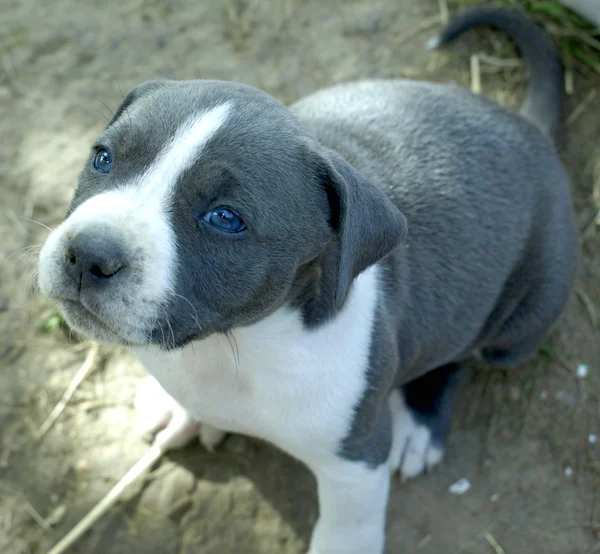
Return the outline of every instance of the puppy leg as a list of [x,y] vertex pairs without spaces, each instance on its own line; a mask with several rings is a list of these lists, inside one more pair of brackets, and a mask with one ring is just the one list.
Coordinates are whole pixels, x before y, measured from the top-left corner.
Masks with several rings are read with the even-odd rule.
[[199,437],[202,444],[209,452],[213,452],[223,441],[227,433],[222,430],[205,423],[201,423]]
[[138,434],[142,435],[158,433],[155,438],[155,442],[166,449],[175,449],[183,447],[198,436],[201,442],[209,451],[213,451],[222,441],[225,436],[225,432],[195,421],[160,385],[154,378],[150,377],[143,382],[138,389],[134,402],[137,411],[136,426]]
[[309,554],[383,554],[384,548],[385,519],[390,483],[390,474],[389,467],[385,462],[373,469],[363,462],[348,461],[339,458],[337,462],[326,467],[315,468],[318,488],[319,510],[319,518],[313,532]]
[[390,404],[393,420],[393,444],[390,459],[392,470],[399,470],[404,480],[415,477],[425,470],[430,470],[440,462],[442,458],[456,393],[466,373],[466,368],[461,364],[453,363],[438,368],[392,392],[390,398]]

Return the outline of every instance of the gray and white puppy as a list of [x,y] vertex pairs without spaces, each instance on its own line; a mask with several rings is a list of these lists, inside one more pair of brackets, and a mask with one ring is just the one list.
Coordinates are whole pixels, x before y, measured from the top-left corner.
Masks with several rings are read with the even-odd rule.
[[213,81],[149,81],[132,90],[93,147],[66,219],[49,237],[40,255],[40,288],[58,303],[70,326],[99,341],[128,345],[154,377],[138,393],[141,428],[161,431],[155,439],[166,448],[181,446],[197,435],[208,448],[216,446],[228,431],[264,438],[305,463],[316,474],[320,507],[309,554],[382,554],[390,474],[399,469],[408,478],[440,462],[454,397],[466,360],[476,356],[492,364],[515,365],[530,357],[566,303],[574,280],[578,240],[567,178],[552,143],[560,128],[562,73],[550,40],[519,12],[477,7],[454,19],[432,45],[440,45],[474,25],[492,25],[506,30],[520,47],[531,68],[531,87],[520,115],[454,86],[399,80],[357,82],[322,91],[287,108],[267,94],[245,85]]

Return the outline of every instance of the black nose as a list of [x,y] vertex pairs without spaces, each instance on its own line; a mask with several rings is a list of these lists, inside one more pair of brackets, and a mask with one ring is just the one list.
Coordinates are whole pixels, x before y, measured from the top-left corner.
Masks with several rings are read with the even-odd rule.
[[70,242],[65,250],[64,259],[65,269],[68,275],[76,282],[80,289],[95,285],[112,280],[118,275],[125,266],[124,256],[121,247],[113,240],[102,235],[79,233]]

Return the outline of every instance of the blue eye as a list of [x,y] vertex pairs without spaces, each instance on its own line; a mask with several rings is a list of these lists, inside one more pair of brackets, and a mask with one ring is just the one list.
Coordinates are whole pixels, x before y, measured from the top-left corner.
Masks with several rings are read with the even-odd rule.
[[107,149],[103,148],[96,153],[93,164],[95,169],[100,172],[105,174],[110,172],[112,168],[113,162],[111,153]]
[[228,208],[224,207],[219,207],[205,214],[203,218],[210,225],[221,231],[229,233],[238,233],[245,230],[246,226],[242,219],[238,215]]

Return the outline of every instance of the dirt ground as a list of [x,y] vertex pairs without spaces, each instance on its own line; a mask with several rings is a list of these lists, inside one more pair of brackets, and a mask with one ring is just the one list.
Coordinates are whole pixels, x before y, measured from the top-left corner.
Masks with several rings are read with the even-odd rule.
[[[503,37],[487,31],[474,32],[443,53],[426,52],[424,43],[440,24],[436,0],[224,0],[87,0],[3,0],[0,21],[0,351],[0,552],[7,554],[44,553],[80,519],[149,447],[134,434],[132,400],[136,383],[145,373],[124,352],[100,349],[92,371],[47,433],[40,438],[38,432],[92,347],[52,324],[54,309],[34,291],[36,253],[48,230],[29,219],[51,226],[60,221],[91,142],[128,88],[150,77],[231,79],[255,85],[288,102],[329,84],[367,77],[404,77],[457,82],[470,87],[469,55],[482,53],[510,59],[515,53]],[[600,76],[573,64],[570,69],[573,92],[567,99],[565,161],[572,178],[584,250],[577,293],[537,359],[511,373],[475,369],[459,400],[445,461],[437,471],[408,483],[394,482],[389,508],[388,553],[459,554],[463,553],[550,554],[600,552],[600,508],[595,505],[600,480],[600,334],[597,320],[600,292],[600,227],[593,223],[600,204]],[[69,551],[92,554],[298,554],[304,552],[316,512],[315,482],[307,470],[268,444],[233,435],[212,455],[194,445],[165,459]],[[522,67],[502,67],[490,60],[480,62],[483,93],[511,106],[519,102],[525,75]],[[462,496],[451,495],[447,488],[461,477],[469,478],[472,488]],[[580,363],[590,368],[586,378],[576,377]]]

